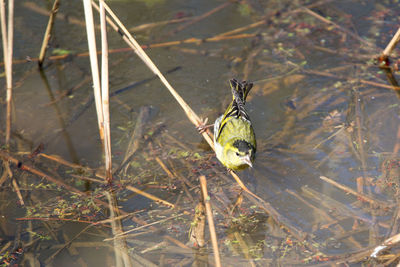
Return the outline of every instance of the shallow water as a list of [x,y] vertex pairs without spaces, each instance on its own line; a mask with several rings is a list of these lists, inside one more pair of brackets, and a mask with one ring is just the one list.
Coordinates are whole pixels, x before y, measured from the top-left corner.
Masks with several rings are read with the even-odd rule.
[[[208,242],[206,251],[197,251],[185,246],[200,193],[198,176],[207,175],[222,260],[227,266],[282,266],[330,264],[346,262],[351,266],[373,266],[378,262],[345,255],[373,248],[398,231],[395,208],[398,202],[399,170],[398,155],[399,99],[386,75],[373,62],[397,30],[399,6],[397,1],[294,1],[249,1],[224,5],[219,11],[177,31],[185,22],[155,27],[133,33],[139,44],[152,44],[192,38],[204,39],[263,20],[265,24],[240,32],[234,39],[145,49],[162,72],[174,70],[165,77],[197,114],[211,122],[223,112],[231,98],[228,80],[234,77],[255,82],[246,105],[257,136],[258,151],[254,169],[238,173],[247,187],[273,207],[283,219],[277,222],[261,207],[246,197],[237,206],[240,189],[220,164],[181,108],[158,79],[152,79],[112,97],[110,104],[113,165],[115,170],[122,160],[141,111],[151,106],[151,112],[144,124],[138,148],[126,173],[115,176],[115,197],[122,212],[137,212],[122,222],[124,232],[150,222],[156,225],[135,229],[135,235],[125,239],[133,266],[183,266],[202,265],[201,254],[213,265],[212,245]],[[92,171],[64,165],[40,156],[29,158],[29,154],[40,144],[44,145],[43,153],[102,172],[103,159],[91,86],[89,58],[74,56],[87,51],[87,41],[82,4],[78,1],[65,1],[61,4],[47,56],[64,49],[73,54],[65,60],[45,60],[43,72],[38,70],[36,61],[14,64],[13,122],[10,155],[27,164],[86,193],[87,197],[76,195],[40,177],[12,166],[14,176],[20,186],[25,205],[21,206],[10,182],[6,181],[1,188],[1,256],[21,246],[25,252],[19,259],[22,266],[115,266],[114,242],[103,239],[114,237],[109,224],[84,228],[92,223],[109,218],[109,211],[93,199],[107,200],[103,193],[105,188],[96,183],[85,183],[80,176],[96,178]],[[110,1],[110,6],[127,28],[177,18],[199,16],[225,3],[221,1],[138,1]],[[14,59],[37,58],[48,19],[31,5],[48,11],[53,3],[46,1],[16,1]],[[110,54],[110,92],[117,91],[154,75],[132,51]],[[382,204],[376,207],[322,180],[319,176],[325,176]],[[129,184],[177,205],[172,210],[124,188]],[[108,34],[110,50],[127,47],[118,34],[109,29]],[[159,160],[172,172],[171,178],[166,174]],[[243,39],[240,33],[254,34]],[[324,18],[336,23],[330,25]],[[5,125],[4,114],[0,122]],[[5,89],[1,94],[4,103]]]

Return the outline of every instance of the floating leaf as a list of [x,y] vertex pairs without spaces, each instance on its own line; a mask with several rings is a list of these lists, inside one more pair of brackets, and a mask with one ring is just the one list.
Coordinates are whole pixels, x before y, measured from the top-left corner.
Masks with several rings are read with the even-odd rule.
[[52,52],[53,55],[57,55],[62,56],[70,54],[74,53],[72,52],[74,51],[64,49],[56,48],[57,49],[53,49]]
[[250,15],[251,11],[251,9],[249,5],[247,4],[239,4],[238,9],[238,10],[241,15],[246,17]]

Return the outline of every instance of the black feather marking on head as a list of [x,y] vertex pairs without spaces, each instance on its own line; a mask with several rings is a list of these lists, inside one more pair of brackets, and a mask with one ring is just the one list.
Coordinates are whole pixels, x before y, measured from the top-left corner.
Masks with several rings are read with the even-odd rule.
[[238,139],[240,140],[236,140],[233,144],[234,147],[238,148],[238,149],[240,152],[248,154],[251,149],[252,151],[253,147],[251,144],[244,140]]

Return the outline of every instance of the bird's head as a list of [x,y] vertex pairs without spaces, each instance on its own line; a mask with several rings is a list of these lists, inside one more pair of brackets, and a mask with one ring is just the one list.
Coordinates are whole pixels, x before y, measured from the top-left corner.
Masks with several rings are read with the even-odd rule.
[[244,169],[248,167],[253,167],[253,163],[255,156],[255,147],[246,141],[238,139],[239,140],[235,140],[229,150],[227,151],[230,164],[229,168],[235,170],[240,170]]

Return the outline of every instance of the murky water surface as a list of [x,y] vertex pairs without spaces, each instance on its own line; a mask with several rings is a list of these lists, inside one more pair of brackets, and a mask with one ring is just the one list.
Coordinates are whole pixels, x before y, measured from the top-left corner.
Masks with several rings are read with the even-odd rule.
[[[399,130],[399,96],[391,87],[397,86],[388,73],[378,68],[374,61],[398,30],[399,1],[243,1],[239,3],[227,1],[167,1],[161,0],[107,1],[111,8],[142,45],[163,44],[145,50],[172,85],[198,115],[212,122],[223,112],[231,98],[228,80],[234,77],[255,82],[246,105],[256,132],[258,148],[255,168],[238,173],[248,188],[266,202],[256,202],[244,193],[220,163],[169,92],[136,55],[111,28],[108,32],[110,55],[110,91],[115,93],[110,100],[113,165],[115,170],[120,167],[132,135],[136,151],[123,169],[115,175],[114,191],[108,199],[101,177],[104,173],[102,149],[98,133],[90,69],[82,3],[75,1],[61,1],[43,70],[39,71],[36,61],[53,1],[16,1],[14,55],[13,78],[14,82],[12,136],[11,147],[5,158],[18,160],[31,170],[11,164],[11,172],[20,189],[24,205],[20,201],[4,167],[0,195],[0,255],[4,261],[18,248],[22,248],[23,254],[14,253],[20,266],[123,266],[115,260],[117,251],[126,255],[132,266],[204,266],[215,263],[207,225],[205,249],[194,249],[188,232],[197,226],[194,221],[195,209],[200,199],[199,175],[206,175],[222,261],[225,266],[287,266],[348,264],[354,266],[398,263],[396,248],[375,260],[366,258],[368,251],[399,232]],[[130,185],[176,205],[174,210],[130,190]],[[113,201],[123,219],[93,224],[111,217],[107,205]],[[48,176],[85,193],[80,194],[50,181]],[[1,125],[5,125],[5,88],[1,92],[3,107]],[[198,38],[198,43],[168,43]],[[114,238],[121,230],[130,232],[123,238]],[[31,154],[38,146],[42,146],[41,155]],[[53,59],[57,55],[70,54],[62,59]],[[397,60],[395,52],[391,67],[395,67]],[[148,23],[159,23],[152,26],[136,27]]]

